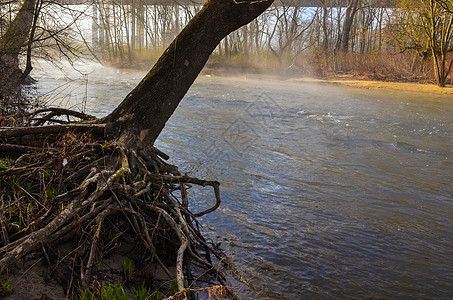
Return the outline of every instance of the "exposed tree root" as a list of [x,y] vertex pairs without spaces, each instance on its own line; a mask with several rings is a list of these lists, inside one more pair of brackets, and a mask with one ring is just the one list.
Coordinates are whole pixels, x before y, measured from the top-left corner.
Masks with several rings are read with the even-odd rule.
[[[220,205],[219,182],[207,181],[181,174],[176,167],[165,162],[168,156],[156,149],[146,156],[140,155],[118,143],[97,139],[103,129],[103,125],[86,123],[4,129],[0,129],[0,191],[0,275],[26,256],[31,254],[42,255],[53,270],[66,265],[70,274],[67,294],[76,288],[93,288],[100,277],[99,270],[102,261],[120,242],[134,245],[135,257],[142,257],[135,263],[146,269],[151,265],[157,266],[168,276],[168,281],[176,279],[179,292],[173,299],[182,299],[206,288],[200,282],[217,282],[223,285],[223,277],[213,265],[211,255],[218,256],[211,248],[202,235],[196,218],[213,211]],[[190,212],[187,191],[191,184],[213,187],[216,200],[212,207],[200,212]],[[63,259],[52,260],[46,252],[60,253],[55,249],[68,241],[77,241]],[[195,264],[202,275],[196,284],[190,270]],[[215,285],[215,289],[203,290],[210,293],[215,290],[224,295],[226,290]]]

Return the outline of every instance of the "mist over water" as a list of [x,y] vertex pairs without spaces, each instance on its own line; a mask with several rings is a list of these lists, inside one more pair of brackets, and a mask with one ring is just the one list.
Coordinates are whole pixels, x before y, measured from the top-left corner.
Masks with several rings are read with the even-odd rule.
[[[324,85],[273,80],[262,76],[244,75],[235,77],[200,76],[167,124],[157,143],[158,147],[171,156],[171,162],[192,175],[220,181],[223,204],[218,210],[202,218],[206,233],[228,253],[238,272],[248,280],[250,287],[238,286],[237,291],[242,299],[288,299],[337,297],[342,298],[382,297],[387,298],[447,298],[453,294],[453,138],[453,102],[451,97],[407,92],[353,89]],[[85,77],[68,70],[69,77],[81,79],[71,80],[48,66],[33,72],[38,80],[37,91],[42,102],[80,109],[100,117],[112,111],[146,73],[80,64],[79,68]],[[195,213],[213,204],[214,196],[210,189],[193,188],[191,192],[191,208]]]

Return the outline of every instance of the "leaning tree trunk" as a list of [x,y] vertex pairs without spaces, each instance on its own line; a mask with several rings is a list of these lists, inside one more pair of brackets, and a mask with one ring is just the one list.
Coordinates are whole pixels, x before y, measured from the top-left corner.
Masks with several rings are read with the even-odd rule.
[[33,23],[36,0],[25,0],[21,8],[14,19],[10,24],[5,34],[0,39],[0,93],[8,95],[11,90],[16,88],[21,83],[22,73],[21,69],[19,67],[19,55],[23,47],[27,45],[29,38],[29,33]]
[[233,31],[253,20],[272,4],[273,0],[258,1],[208,0],[203,7],[168,47],[152,69],[140,83],[123,101],[115,110],[102,121],[108,123],[112,133],[120,136],[120,140],[128,146],[144,150],[151,149],[154,142],[186,93],[204,66],[210,55],[224,37]]

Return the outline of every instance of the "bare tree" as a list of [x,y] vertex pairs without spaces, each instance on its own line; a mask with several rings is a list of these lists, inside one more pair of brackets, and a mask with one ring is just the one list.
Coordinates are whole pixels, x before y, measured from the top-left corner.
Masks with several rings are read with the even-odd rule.
[[339,49],[345,52],[349,50],[350,33],[354,19],[355,16],[358,9],[359,0],[348,0],[344,18],[343,27],[342,26],[340,45],[339,44]]
[[440,2],[433,0],[418,0],[414,1],[405,1],[400,4],[402,9],[395,12],[393,28],[393,40],[400,51],[413,50],[424,60],[432,57],[434,75],[437,85],[442,87],[446,85],[447,79],[451,71],[453,63],[450,53],[453,52],[453,3],[449,0]]
[[19,11],[12,22],[8,26],[6,32],[0,37],[0,93],[7,95],[20,84],[23,76],[22,70],[19,67],[19,56],[24,47],[29,43],[29,34],[33,24],[37,0],[25,0]]
[[453,62],[453,58],[448,58],[448,54],[453,51],[453,1],[442,1],[443,6],[436,1],[430,0],[424,4],[426,8],[426,14],[423,15],[422,20],[428,38],[427,43],[428,50],[430,50],[433,61],[435,77],[437,85],[441,87],[445,87],[447,78],[452,68]]
[[111,129],[120,128],[121,140],[128,145],[141,145],[146,148],[152,146],[155,140],[187,91],[205,64],[210,55],[224,37],[236,29],[252,21],[270,5],[273,1],[238,1],[212,0],[207,2],[201,10],[189,23],[170,45],[152,69],[142,81],[108,117],[102,121],[114,125]]

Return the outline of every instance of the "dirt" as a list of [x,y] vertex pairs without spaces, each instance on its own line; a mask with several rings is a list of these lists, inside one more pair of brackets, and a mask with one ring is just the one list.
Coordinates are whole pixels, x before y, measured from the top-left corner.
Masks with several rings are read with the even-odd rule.
[[[78,299],[77,293],[73,295],[66,293],[71,280],[71,275],[66,267],[62,263],[60,267],[53,264],[50,268],[45,257],[37,252],[34,256],[25,258],[13,268],[8,269],[8,273],[0,275],[0,284],[9,279],[11,283],[11,293],[5,296],[0,295],[0,299],[11,300],[49,300],[72,299]],[[125,282],[122,275],[123,263],[125,258],[133,258],[136,262],[139,258],[133,244],[127,243],[118,245],[108,256],[103,258],[102,262],[96,265],[93,271],[93,279],[90,288],[94,289],[103,283],[110,284],[121,284],[126,289],[133,289],[138,286],[143,282],[157,282],[168,283],[169,279],[162,269],[155,264],[142,264],[144,266],[135,268],[131,279]],[[71,243],[67,243],[58,247],[59,254],[57,256],[66,257],[74,247]],[[175,269],[171,267],[170,271],[176,273]],[[162,286],[163,290],[167,287]]]
[[9,270],[9,274],[5,274],[0,277],[0,282],[4,282],[8,276],[11,283],[12,293],[2,299],[9,300],[25,300],[44,299],[48,300],[57,299],[65,299],[66,295],[65,295],[63,287],[58,283],[53,280],[47,280],[49,274],[47,266],[43,265],[42,258],[37,259],[32,259],[27,261],[16,267]]

